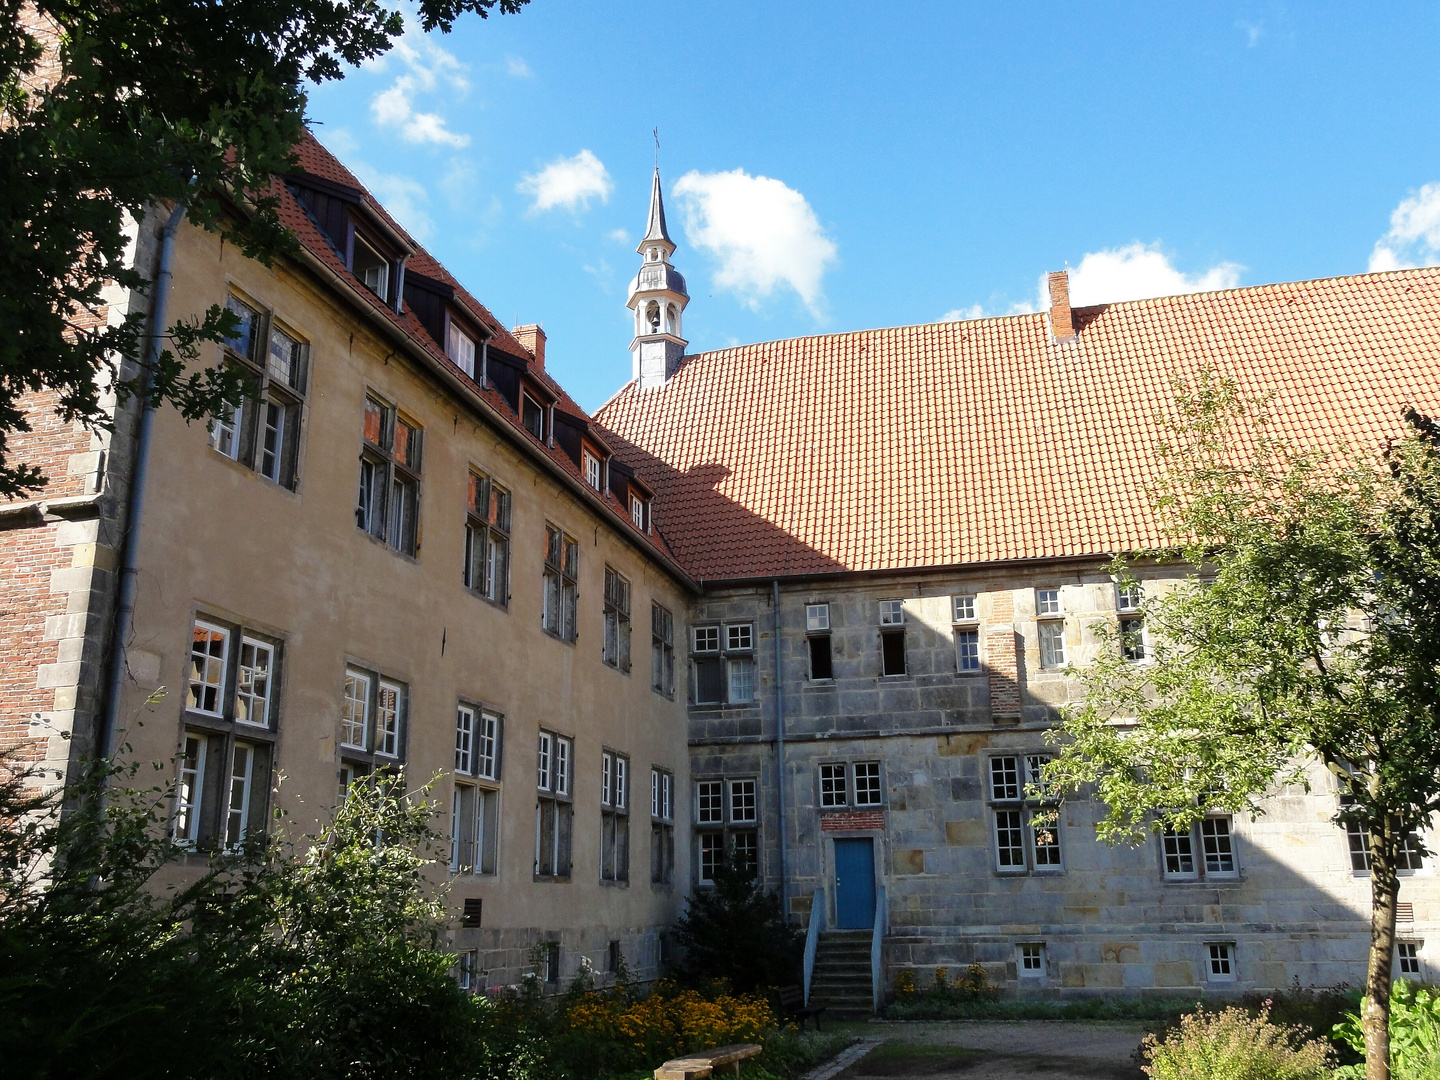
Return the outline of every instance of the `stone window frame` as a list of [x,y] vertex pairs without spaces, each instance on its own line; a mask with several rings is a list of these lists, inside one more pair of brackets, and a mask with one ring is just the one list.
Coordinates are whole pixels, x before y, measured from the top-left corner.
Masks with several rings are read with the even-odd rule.
[[[848,760],[823,760],[818,762],[816,770],[817,786],[817,804],[821,810],[843,809],[849,807],[851,799],[850,766]],[[837,778],[832,772],[838,769],[840,789],[838,801],[835,800],[834,784]],[[827,783],[833,786],[827,791]],[[832,775],[826,776],[828,770]]]
[[[1044,876],[1061,875],[1066,872],[1065,845],[1061,840],[1060,822],[1047,826],[1037,824],[1034,819],[1038,813],[1056,808],[1055,802],[1031,793],[1032,787],[1039,787],[1037,762],[1054,758],[1048,751],[1001,750],[983,756],[985,796],[990,819],[989,837],[992,859],[992,871],[999,876]],[[1018,824],[1022,865],[1002,864],[1000,836],[1002,828],[1008,831],[1016,828]],[[1056,862],[1039,862],[1038,834],[1043,830],[1054,832],[1054,843],[1043,846],[1056,848]],[[994,762],[1014,759],[1015,782],[1001,789],[997,782]]]
[[[889,597],[878,599],[880,651],[880,678],[900,678],[912,675],[908,665],[906,631],[908,621],[903,598]],[[889,666],[890,642],[899,641],[899,671],[886,670]]]
[[[870,757],[853,759],[847,758],[825,758],[816,762],[815,777],[815,805],[822,812],[842,810],[870,810],[883,809],[887,804],[887,788],[884,764],[882,760]],[[859,769],[863,766],[874,766],[879,786],[879,800],[872,802],[860,802],[860,778]],[[843,802],[826,802],[824,770],[838,766],[843,772]]]
[[[706,875],[706,864],[712,852],[734,852],[741,840],[750,854],[754,871],[758,878],[759,868],[761,818],[760,797],[763,791],[758,775],[724,775],[694,778],[695,881],[698,886],[707,887],[713,885],[713,877]],[[721,796],[721,822],[702,820],[700,802],[702,786],[719,784]],[[734,789],[737,784],[753,784],[754,816],[750,818],[735,817]]]
[[[1216,883],[1239,882],[1242,878],[1237,838],[1232,814],[1218,811],[1210,813],[1183,832],[1168,827],[1158,831],[1157,837],[1161,877],[1165,882],[1182,883],[1212,882]],[[1230,870],[1211,868],[1212,854],[1210,848],[1214,848],[1214,861],[1220,862],[1219,833],[1207,838],[1205,827],[1208,822],[1225,823],[1225,834],[1231,866]],[[1192,869],[1171,868],[1184,859],[1189,860]],[[1218,840],[1212,845],[1206,842],[1211,838]]]
[[1016,942],[1015,949],[1017,978],[1021,980],[1045,980],[1048,976],[1048,957],[1045,942],[1041,941]]
[[[1036,618],[1036,641],[1040,659],[1041,672],[1058,672],[1065,668],[1068,661],[1065,637],[1066,620],[1062,587],[1058,585],[1052,588],[1036,587],[1034,591]],[[1058,633],[1059,650],[1058,661],[1053,651],[1056,642],[1054,636]],[[1050,662],[1046,663],[1048,646],[1050,650]],[[1054,597],[1053,604],[1047,597],[1052,593]]]
[[1424,939],[1408,937],[1397,937],[1396,947],[1395,969],[1399,977],[1412,977],[1419,981],[1424,981],[1425,961],[1423,953]]
[[[984,670],[984,661],[981,647],[978,593],[958,593],[951,596],[952,633],[955,649],[956,671],[960,676],[973,676],[982,674]],[[974,655],[962,654],[962,644],[974,646]],[[973,642],[968,640],[962,642],[962,635],[973,636]],[[973,658],[973,665],[968,666],[962,661]]]
[[[707,621],[690,625],[689,631],[691,675],[691,706],[706,708],[745,708],[758,707],[760,703],[758,688],[759,683],[757,638],[754,620]],[[720,667],[720,700],[697,700],[701,691],[700,664],[718,663]],[[739,700],[733,696],[738,666],[747,664],[750,671],[751,697]],[[714,648],[709,647],[711,631],[714,631]],[[746,637],[750,643],[747,647],[741,643]],[[705,640],[705,647],[701,647],[702,634]]]
[[[807,665],[808,680],[812,682],[834,682],[831,605],[829,601],[807,601],[805,605]],[[826,674],[816,674],[823,670]]]
[[1202,944],[1202,959],[1207,982],[1234,983],[1238,981],[1238,963],[1236,942],[1231,939],[1221,941],[1207,941]]
[[[498,873],[504,741],[504,717],[500,712],[468,699],[460,699],[457,704],[455,764],[452,774],[451,853],[450,872],[494,877]],[[485,753],[485,742],[491,744]]]

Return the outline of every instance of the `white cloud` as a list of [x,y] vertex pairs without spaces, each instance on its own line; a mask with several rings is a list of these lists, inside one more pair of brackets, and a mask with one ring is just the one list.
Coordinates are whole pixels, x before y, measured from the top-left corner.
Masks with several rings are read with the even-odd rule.
[[983,305],[976,303],[967,308],[961,309],[953,309],[940,316],[937,322],[965,321],[984,318],[986,313]]
[[403,36],[397,40],[392,53],[406,65],[406,72],[398,76],[390,87],[372,97],[371,110],[376,122],[382,126],[396,128],[406,141],[463,147],[469,143],[469,136],[448,130],[446,119],[438,113],[421,111],[417,107],[417,97],[443,88],[450,97],[463,96],[470,86],[464,74],[465,67],[454,54],[436,44],[410,23]]
[[732,291],[754,309],[781,285],[792,287],[813,314],[819,315],[823,273],[837,256],[837,245],[825,235],[815,214],[802,194],[773,178],[747,175],[742,169],[705,174],[693,171],[682,176],[673,188],[685,212],[687,239],[716,256],[721,264],[715,276],[715,285]]
[[1256,47],[1265,32],[1265,28],[1262,22],[1252,22],[1241,19],[1236,21],[1235,27],[1245,35],[1247,47],[1252,48]]
[[[1137,241],[1122,247],[1086,253],[1077,268],[1070,272],[1069,292],[1072,305],[1079,306],[1233,288],[1238,285],[1242,266],[1232,262],[1222,262],[1196,275],[1188,275],[1175,268],[1158,244],[1147,245]],[[1049,306],[1047,282],[1042,274],[1039,291],[1039,309]]]
[[516,190],[533,197],[532,212],[539,212],[559,208],[575,211],[587,209],[592,198],[599,198],[602,203],[606,203],[613,188],[613,183],[603,163],[588,148],[569,158],[560,158],[547,165],[537,173],[525,175]]
[[617,228],[610,231],[607,235],[609,239],[617,243],[624,244],[629,244],[631,237],[627,230],[623,228]]
[[532,77],[533,73],[523,58],[516,56],[508,56],[505,61],[507,73],[512,77],[521,78],[527,78]]
[[355,174],[392,216],[418,240],[425,242],[435,234],[435,223],[425,208],[429,202],[429,194],[424,186],[412,178],[397,174],[382,173],[362,163],[351,166]]
[[1440,183],[1430,183],[1411,193],[1401,201],[1390,216],[1390,231],[1377,242],[1369,260],[1368,271],[1373,272],[1400,269],[1421,265],[1440,265]]

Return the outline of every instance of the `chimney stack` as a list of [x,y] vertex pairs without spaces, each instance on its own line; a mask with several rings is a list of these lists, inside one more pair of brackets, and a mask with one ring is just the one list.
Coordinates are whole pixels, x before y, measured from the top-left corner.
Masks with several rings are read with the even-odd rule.
[[1050,317],[1052,333],[1057,341],[1066,342],[1073,340],[1075,331],[1068,291],[1068,270],[1048,273],[1048,286],[1050,298]]
[[535,365],[543,371],[545,366],[545,354],[546,334],[538,324],[531,324],[514,328],[511,333],[528,351],[532,353]]

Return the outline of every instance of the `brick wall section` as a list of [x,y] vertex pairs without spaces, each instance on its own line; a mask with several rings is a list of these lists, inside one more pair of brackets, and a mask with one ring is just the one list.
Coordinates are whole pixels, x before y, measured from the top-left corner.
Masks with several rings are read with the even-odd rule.
[[20,402],[31,431],[9,433],[7,440],[7,456],[12,463],[23,462],[40,468],[47,480],[44,489],[22,495],[18,501],[81,495],[94,490],[93,483],[100,464],[100,453],[93,435],[83,425],[63,420],[55,411],[59,398],[56,392],[49,390],[24,394]]
[[42,685],[38,673],[45,667],[59,663],[60,642],[46,639],[46,621],[66,615],[69,596],[50,592],[52,576],[70,565],[71,554],[56,543],[59,523],[6,530],[0,534],[0,653],[0,748],[17,750],[20,758],[29,763],[44,759],[49,733],[45,725],[31,725],[37,714],[44,715],[54,709],[55,688]]
[[1010,591],[996,591],[991,599],[991,618],[997,625],[987,626],[985,634],[985,662],[989,678],[992,717],[996,720],[1018,720],[1021,715],[1021,699],[1015,631],[1013,625],[1013,601]]

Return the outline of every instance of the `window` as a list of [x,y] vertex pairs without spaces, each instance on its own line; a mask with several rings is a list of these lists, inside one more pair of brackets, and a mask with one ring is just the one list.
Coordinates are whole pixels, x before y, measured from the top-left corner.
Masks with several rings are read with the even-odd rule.
[[758,817],[757,782],[754,778],[725,780],[703,780],[696,783],[697,803],[696,824],[700,827],[698,835],[698,877],[701,882],[713,881],[715,870],[729,853],[737,867],[753,875],[758,871]]
[[482,988],[482,974],[479,967],[478,950],[468,950],[458,955],[455,972],[458,985],[463,990],[469,992],[475,992]]
[[577,638],[576,613],[578,601],[578,543],[559,529],[546,525],[547,546],[545,560],[542,626],[546,632],[572,644]]
[[1046,967],[1045,948],[1043,943],[1022,943],[1017,946],[1017,972],[1020,978],[1043,978],[1046,974]]
[[583,469],[586,483],[597,491],[601,490],[602,484],[602,470],[600,460],[588,451],[583,451]]
[[496,874],[499,825],[501,722],[500,716],[462,702],[457,708],[455,751],[455,777],[452,801],[451,844],[451,871],[457,873]]
[[540,405],[527,395],[522,395],[522,425],[538,440],[544,441],[544,413]]
[[239,847],[251,833],[264,833],[277,715],[276,684],[280,644],[245,627],[201,617],[192,626],[183,727],[177,763],[178,775],[171,829],[174,840],[185,847]]
[[494,781],[500,779],[500,741],[501,721],[498,716],[462,703],[457,711],[456,756],[455,771],[464,775]]
[[857,807],[882,806],[883,800],[880,771],[880,762],[857,762],[854,766],[854,802]]
[[[692,659],[695,704],[749,704],[754,702],[756,686],[756,663],[754,653],[754,626],[749,622],[696,627],[692,628]],[[725,648],[721,651],[722,631]]]
[[651,883],[658,885],[669,885],[673,879],[674,851],[674,804],[673,773],[653,767],[651,773]]
[[632,521],[638,530],[646,531],[646,506],[645,501],[632,494],[630,498],[630,513]]
[[360,486],[356,515],[357,526],[402,553],[413,556],[418,552],[419,505],[422,431],[399,415],[393,407],[367,394],[364,409]]
[[[1346,832],[1353,873],[1366,873],[1370,872],[1370,842],[1368,829],[1364,823],[1348,817],[1342,822]],[[1413,832],[1407,831],[1400,840],[1396,854],[1396,871],[1407,872],[1423,869],[1423,860],[1418,841]],[[1339,800],[1342,813],[1355,805],[1354,797],[1347,792],[1341,792]]]
[[1062,614],[1059,589],[1036,589],[1036,611],[1039,616],[1057,616]]
[[1164,875],[1167,879],[1188,879],[1236,877],[1237,869],[1232,832],[1232,818],[1228,815],[1216,815],[1205,818],[1189,829],[1181,830],[1168,827],[1161,832],[1161,846]]
[[546,984],[558,986],[560,979],[560,946],[558,942],[545,942],[543,946],[541,969],[543,980]]
[[509,594],[508,589],[510,556],[511,494],[483,473],[471,471],[469,475],[465,537],[463,582],[465,586],[486,599],[503,606],[508,604]]
[[351,269],[353,274],[368,289],[383,301],[388,299],[390,271],[390,264],[376,249],[356,232],[353,236],[353,244]]
[[1125,583],[1117,584],[1117,590],[1116,611],[1124,613],[1141,611],[1143,604],[1143,589],[1139,582],[1130,581]]
[[830,612],[828,603],[806,605],[806,618],[807,638],[810,662],[810,678],[815,681],[833,679],[832,646],[830,632]]
[[896,676],[906,674],[904,616],[903,601],[896,599],[879,601],[881,632],[882,676]]
[[952,597],[952,620],[957,623],[972,622],[977,620],[976,598],[975,594],[961,594]]
[[994,756],[989,759],[989,787],[996,863],[999,873],[1055,872],[1063,870],[1063,864],[1058,823],[1040,820],[1054,805],[1045,795],[1041,769],[1050,759],[1048,754]]
[[832,763],[822,763],[819,768],[820,782],[820,807],[842,807],[848,804],[848,768],[846,763],[836,762]]
[[1038,634],[1041,669],[1061,669],[1066,665],[1064,622],[1059,589],[1036,589],[1036,607],[1038,622]]
[[621,944],[618,939],[613,939],[608,942],[606,962],[606,972],[616,974],[620,971],[622,961]]
[[631,589],[629,581],[608,566],[604,570],[604,601],[603,608],[604,628],[602,658],[604,663],[626,673],[631,670],[631,626],[630,615]]
[[1207,975],[1210,982],[1232,982],[1236,980],[1234,965],[1234,943],[1210,943],[1205,946],[1208,960]]
[[629,866],[629,759],[618,753],[607,750],[602,752],[601,816],[600,877],[602,881],[627,882]]
[[668,698],[674,698],[675,681],[674,620],[671,611],[652,601],[652,690]]
[[475,341],[452,320],[447,325],[446,355],[472,379],[475,375]]
[[264,312],[230,294],[225,305],[239,320],[239,329],[223,343],[223,363],[239,370],[245,376],[246,394],[240,405],[212,423],[209,443],[215,450],[280,485],[293,490],[296,486],[299,437],[304,408],[309,347]]
[[1402,942],[1397,945],[1397,965],[1400,975],[1419,977],[1422,973],[1420,957],[1420,943],[1414,942]]
[[568,878],[571,870],[571,838],[573,813],[571,803],[571,769],[573,740],[544,730],[538,735],[535,875],[540,878]]
[[403,684],[372,671],[353,666],[346,669],[341,704],[340,727],[340,753],[342,769],[342,786],[348,786],[347,775],[352,779],[367,775],[376,768],[399,765],[404,754],[408,691]]

